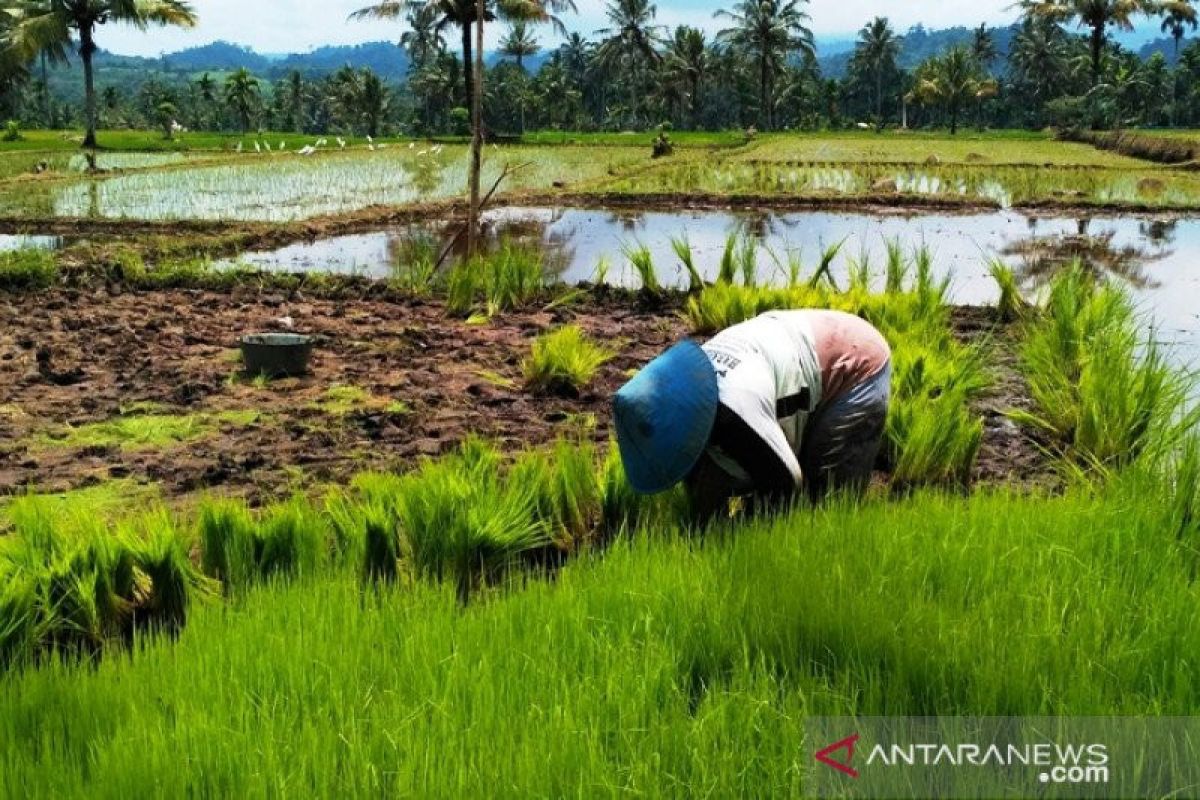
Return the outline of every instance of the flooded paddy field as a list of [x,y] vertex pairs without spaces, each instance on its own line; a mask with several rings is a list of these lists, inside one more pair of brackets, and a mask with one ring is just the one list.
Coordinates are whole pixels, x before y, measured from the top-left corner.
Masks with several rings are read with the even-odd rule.
[[[874,266],[876,286],[882,283],[888,245],[896,242],[906,249],[929,248],[937,277],[951,280],[950,299],[965,306],[994,303],[998,289],[987,268],[994,257],[1014,267],[1024,289],[1031,297],[1068,262],[1080,257],[1101,274],[1127,285],[1155,327],[1156,338],[1177,348],[1181,361],[1200,361],[1200,311],[1193,302],[1200,285],[1200,218],[1134,215],[1054,216],[1006,211],[968,214],[732,211],[680,211],[567,208],[507,208],[489,212],[486,222],[491,241],[516,240],[544,247],[547,263],[557,279],[571,285],[597,281],[598,276],[614,286],[637,288],[641,282],[623,252],[630,246],[646,246],[652,255],[659,282],[682,289],[689,279],[672,246],[672,239],[687,239],[703,276],[712,281],[731,233],[751,234],[759,244],[757,278],[763,284],[784,282],[790,263],[815,264],[824,248],[842,243],[830,274],[843,285],[855,267]],[[455,230],[451,224],[429,223],[296,243],[275,250],[245,253],[231,262],[270,272],[325,272],[387,280],[408,257],[412,242],[425,236],[443,246]]]

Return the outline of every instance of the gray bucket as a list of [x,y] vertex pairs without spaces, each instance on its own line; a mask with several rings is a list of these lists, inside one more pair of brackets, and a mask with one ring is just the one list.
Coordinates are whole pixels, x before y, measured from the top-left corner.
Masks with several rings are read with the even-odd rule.
[[244,336],[240,341],[243,362],[246,373],[253,375],[264,375],[270,378],[298,376],[307,373],[313,342],[311,337],[298,334],[270,333]]

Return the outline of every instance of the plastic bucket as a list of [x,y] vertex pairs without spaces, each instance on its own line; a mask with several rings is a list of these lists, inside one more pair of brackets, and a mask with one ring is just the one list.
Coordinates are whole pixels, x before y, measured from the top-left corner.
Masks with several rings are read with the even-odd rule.
[[253,375],[264,375],[270,378],[286,377],[303,375],[307,372],[313,344],[312,337],[298,334],[270,333],[244,336],[240,341],[243,362],[246,373]]

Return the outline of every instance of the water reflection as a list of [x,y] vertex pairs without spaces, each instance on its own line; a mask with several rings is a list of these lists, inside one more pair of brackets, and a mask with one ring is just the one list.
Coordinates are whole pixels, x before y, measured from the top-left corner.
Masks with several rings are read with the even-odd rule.
[[1081,220],[1076,235],[1034,236],[1010,242],[1000,253],[1017,260],[1018,276],[1025,285],[1040,288],[1046,285],[1063,270],[1078,263],[1099,278],[1117,277],[1137,289],[1158,288],[1161,284],[1146,273],[1146,268],[1150,263],[1165,260],[1171,253],[1165,250],[1154,250],[1130,244],[1119,245],[1115,242],[1116,231],[1108,230],[1094,235],[1087,233],[1090,221]]

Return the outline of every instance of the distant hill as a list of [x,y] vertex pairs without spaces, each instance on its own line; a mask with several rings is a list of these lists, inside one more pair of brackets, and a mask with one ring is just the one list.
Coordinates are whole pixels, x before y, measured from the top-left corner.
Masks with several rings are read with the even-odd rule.
[[[1157,39],[1142,46],[1139,51],[1140,58],[1146,59],[1157,53],[1162,53],[1169,64],[1174,65],[1177,61],[1175,40],[1170,37]],[[1197,38],[1186,38],[1180,43],[1179,52],[1182,53],[1191,44],[1195,42]]]
[[272,67],[272,62],[268,57],[259,54],[248,47],[220,41],[184,50],[158,59],[161,68],[165,70],[202,71],[231,71],[244,67],[255,73],[264,73]]
[[[937,55],[954,46],[970,44],[974,33],[973,29],[962,27],[934,30],[918,25],[903,34],[898,63],[903,69],[911,69],[932,56]],[[825,54],[819,49],[822,72],[828,77],[843,78],[847,72],[853,55],[854,42],[850,42],[849,47],[841,52]],[[1002,61],[1007,55],[1017,31],[1017,26],[990,28],[999,56],[998,61]]]

